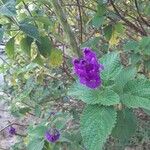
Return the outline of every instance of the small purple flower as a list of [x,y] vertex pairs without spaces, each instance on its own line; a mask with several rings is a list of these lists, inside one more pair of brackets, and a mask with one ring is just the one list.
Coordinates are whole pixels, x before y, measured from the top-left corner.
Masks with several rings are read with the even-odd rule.
[[9,129],[9,133],[12,137],[12,135],[16,135],[16,129],[11,126]]
[[45,133],[45,139],[49,142],[55,143],[60,137],[60,134],[58,130],[56,129],[52,129],[48,131]]
[[56,113],[57,112],[52,111],[51,113],[50,111],[50,115],[54,116]]
[[90,88],[94,89],[100,86],[102,82],[100,76],[100,72],[104,69],[103,65],[98,62],[96,55],[95,51],[94,53],[90,48],[84,48],[83,51],[83,57],[80,59],[74,59],[73,64],[74,64],[74,68],[75,72],[78,76],[81,84],[83,84]]

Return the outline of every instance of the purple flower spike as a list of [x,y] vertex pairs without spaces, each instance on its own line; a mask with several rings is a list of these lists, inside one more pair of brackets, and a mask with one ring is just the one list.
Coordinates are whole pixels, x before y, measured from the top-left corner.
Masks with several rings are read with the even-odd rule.
[[94,89],[100,86],[102,82],[100,77],[100,73],[104,68],[104,66],[98,62],[96,55],[95,51],[94,53],[90,48],[84,48],[83,50],[83,54],[84,54],[82,58],[80,59],[74,59],[73,64],[74,64],[74,68],[75,72],[78,76],[81,84],[83,84],[90,88]]
[[48,131],[45,133],[45,139],[49,142],[55,143],[60,137],[60,134],[58,130],[56,129],[52,129]]
[[10,127],[9,130],[9,134],[12,135],[16,135],[16,129],[12,127]]

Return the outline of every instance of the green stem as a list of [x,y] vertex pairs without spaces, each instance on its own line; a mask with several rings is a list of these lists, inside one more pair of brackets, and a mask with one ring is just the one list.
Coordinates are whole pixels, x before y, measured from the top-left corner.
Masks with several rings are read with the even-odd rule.
[[70,45],[73,51],[76,55],[80,57],[81,56],[81,52],[78,46],[77,47],[77,43],[74,35],[67,21],[66,15],[65,14],[60,4],[59,0],[51,0],[51,3],[54,9],[55,13],[59,20],[63,28],[63,29],[67,35],[69,40]]

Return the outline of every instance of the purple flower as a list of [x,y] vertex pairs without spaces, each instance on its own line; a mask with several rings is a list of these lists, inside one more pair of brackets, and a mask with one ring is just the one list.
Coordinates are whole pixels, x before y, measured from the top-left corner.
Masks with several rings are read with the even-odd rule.
[[49,142],[55,143],[60,137],[60,134],[58,130],[56,129],[52,129],[48,131],[45,133],[45,139]]
[[80,59],[74,59],[73,64],[74,64],[74,68],[75,72],[78,76],[81,84],[83,84],[90,88],[94,89],[100,86],[102,82],[100,76],[100,72],[104,69],[103,65],[98,62],[96,55],[95,51],[94,53],[90,48],[84,48],[83,50],[83,54],[84,54],[82,58]]
[[9,129],[9,134],[12,135],[16,135],[16,129],[11,126]]

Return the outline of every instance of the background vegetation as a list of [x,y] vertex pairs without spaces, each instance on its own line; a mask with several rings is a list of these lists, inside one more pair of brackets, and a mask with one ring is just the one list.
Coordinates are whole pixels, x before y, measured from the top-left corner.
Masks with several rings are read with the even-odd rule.
[[[112,63],[119,59],[122,66],[127,69],[119,76],[124,80],[117,84],[116,91],[119,89],[130,72],[129,79],[137,71],[136,78],[149,80],[150,76],[150,0],[58,0],[0,0],[0,42],[6,40],[5,52],[7,55],[7,59],[3,59],[4,63],[0,66],[0,70],[4,75],[5,83],[2,89],[4,93],[2,99],[6,99],[8,103],[10,112],[16,117],[21,119],[30,118],[29,125],[24,122],[19,125],[15,122],[9,124],[7,127],[14,125],[15,127],[20,126],[24,127],[22,135],[18,134],[18,140],[12,148],[14,150],[23,150],[27,149],[32,150],[61,150],[81,150],[86,149],[86,145],[83,143],[79,128],[80,115],[85,104],[75,98],[68,96],[68,90],[76,79],[73,72],[72,58],[79,57],[82,55],[80,48],[89,47],[94,50],[99,58],[108,53],[113,52]],[[135,147],[137,146],[147,150],[149,149],[150,135],[149,127],[150,127],[149,117],[148,117],[150,105],[147,103],[140,106],[144,109],[134,109],[134,117],[129,109],[125,112],[127,117],[131,117],[132,121],[136,115],[136,121],[139,122],[138,126],[132,122],[124,120],[120,121],[120,129],[124,128],[124,132],[115,139],[111,136],[105,145],[105,149],[123,149],[129,145]],[[47,128],[51,127],[58,128],[61,132],[61,138],[57,143],[53,144],[47,142],[43,140],[43,136]],[[108,65],[112,68],[111,59],[107,58]],[[147,88],[147,93],[150,92],[150,88]],[[3,128],[0,132],[4,131],[7,128]],[[119,113],[121,119],[123,114]]]

